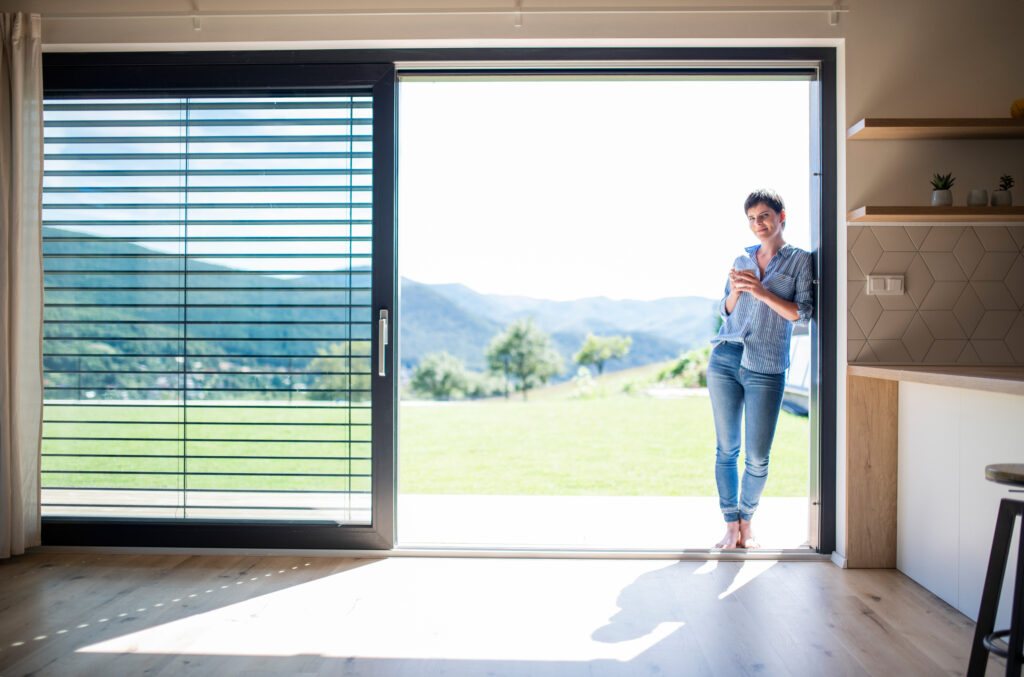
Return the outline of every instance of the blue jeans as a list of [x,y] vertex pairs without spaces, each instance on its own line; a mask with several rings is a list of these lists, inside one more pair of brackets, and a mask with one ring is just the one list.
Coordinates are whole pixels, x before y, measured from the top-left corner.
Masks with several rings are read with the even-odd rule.
[[[715,473],[721,508],[726,522],[752,519],[767,480],[769,456],[784,393],[785,374],[762,374],[741,367],[743,345],[735,342],[722,342],[715,347],[710,357],[707,379],[714,419],[717,447]],[[740,486],[738,467],[741,415],[745,431],[745,468]]]

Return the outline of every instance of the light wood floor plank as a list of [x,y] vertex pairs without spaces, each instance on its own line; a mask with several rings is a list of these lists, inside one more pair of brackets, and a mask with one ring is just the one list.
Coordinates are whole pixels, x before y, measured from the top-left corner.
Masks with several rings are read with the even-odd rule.
[[774,562],[748,562],[741,566],[724,566],[720,563],[705,565],[706,573],[690,575],[694,581],[686,585],[677,585],[678,601],[687,604],[687,631],[696,635],[703,650],[704,657],[716,674],[751,675],[791,675],[779,650],[784,648],[774,643],[757,618],[750,614],[740,598],[741,588],[732,589],[755,567],[759,573],[771,566]]
[[[903,584],[905,577],[895,570],[891,570],[880,576],[863,577],[863,571],[851,571],[854,579],[864,578],[860,585],[863,591],[858,597],[870,609],[893,626],[920,652],[930,657],[938,664],[946,666],[945,674],[956,675],[963,673],[953,666],[966,665],[971,646],[960,641],[964,633],[973,633],[974,624],[965,616],[941,601],[934,595],[919,586],[914,586],[908,589]],[[921,623],[921,619],[928,619],[928,623]]]
[[[739,562],[675,562],[632,560],[573,560],[394,558],[384,560],[230,555],[116,555],[33,553],[0,563],[0,675],[145,675],[168,677],[180,675],[443,676],[617,677],[623,675],[841,675],[956,675],[964,672],[974,626],[967,618],[895,570],[841,570],[828,563],[755,561]],[[1000,662],[993,658],[989,674],[999,674]]]
[[780,649],[791,674],[828,675],[832,677],[862,677],[869,674],[835,637],[833,631],[814,614],[808,614],[806,603],[789,589],[788,577],[805,577],[808,572],[781,562],[769,568],[736,593],[749,614],[756,619],[762,630]]

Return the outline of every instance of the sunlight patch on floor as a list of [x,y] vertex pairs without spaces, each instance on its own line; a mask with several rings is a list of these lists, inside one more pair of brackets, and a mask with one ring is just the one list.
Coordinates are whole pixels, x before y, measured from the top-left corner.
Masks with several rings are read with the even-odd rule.
[[[685,626],[680,600],[665,599],[664,606],[653,610],[639,601],[650,598],[651,586],[665,586],[667,569],[694,564],[630,560],[568,561],[546,560],[393,558],[210,609],[179,619],[80,648],[83,653],[114,653],[273,656],[307,655],[472,660],[558,661],[633,660]],[[746,562],[736,578],[740,586],[767,568],[760,562]],[[216,592],[198,594],[214,603]]]
[[724,599],[738,590],[758,576],[765,572],[777,563],[776,561],[766,560],[750,560],[744,562],[732,582],[727,589],[718,595],[718,599]]

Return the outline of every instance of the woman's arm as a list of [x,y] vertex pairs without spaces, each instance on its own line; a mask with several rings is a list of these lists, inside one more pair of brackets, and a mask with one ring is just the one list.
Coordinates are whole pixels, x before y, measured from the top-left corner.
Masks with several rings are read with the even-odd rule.
[[797,276],[794,300],[798,308],[800,321],[808,321],[812,318],[814,310],[814,275],[812,254],[807,253],[804,257]]

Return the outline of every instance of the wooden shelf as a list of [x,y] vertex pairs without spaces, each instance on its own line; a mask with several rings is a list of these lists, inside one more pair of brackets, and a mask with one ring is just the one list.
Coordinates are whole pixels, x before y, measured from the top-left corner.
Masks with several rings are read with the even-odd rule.
[[1007,207],[961,207],[957,206],[945,207],[915,206],[862,206],[848,212],[847,219],[848,223],[923,222],[1024,222],[1024,207],[1015,206]]
[[847,140],[922,139],[999,139],[1024,138],[1024,118],[864,118],[850,127],[847,133]]

